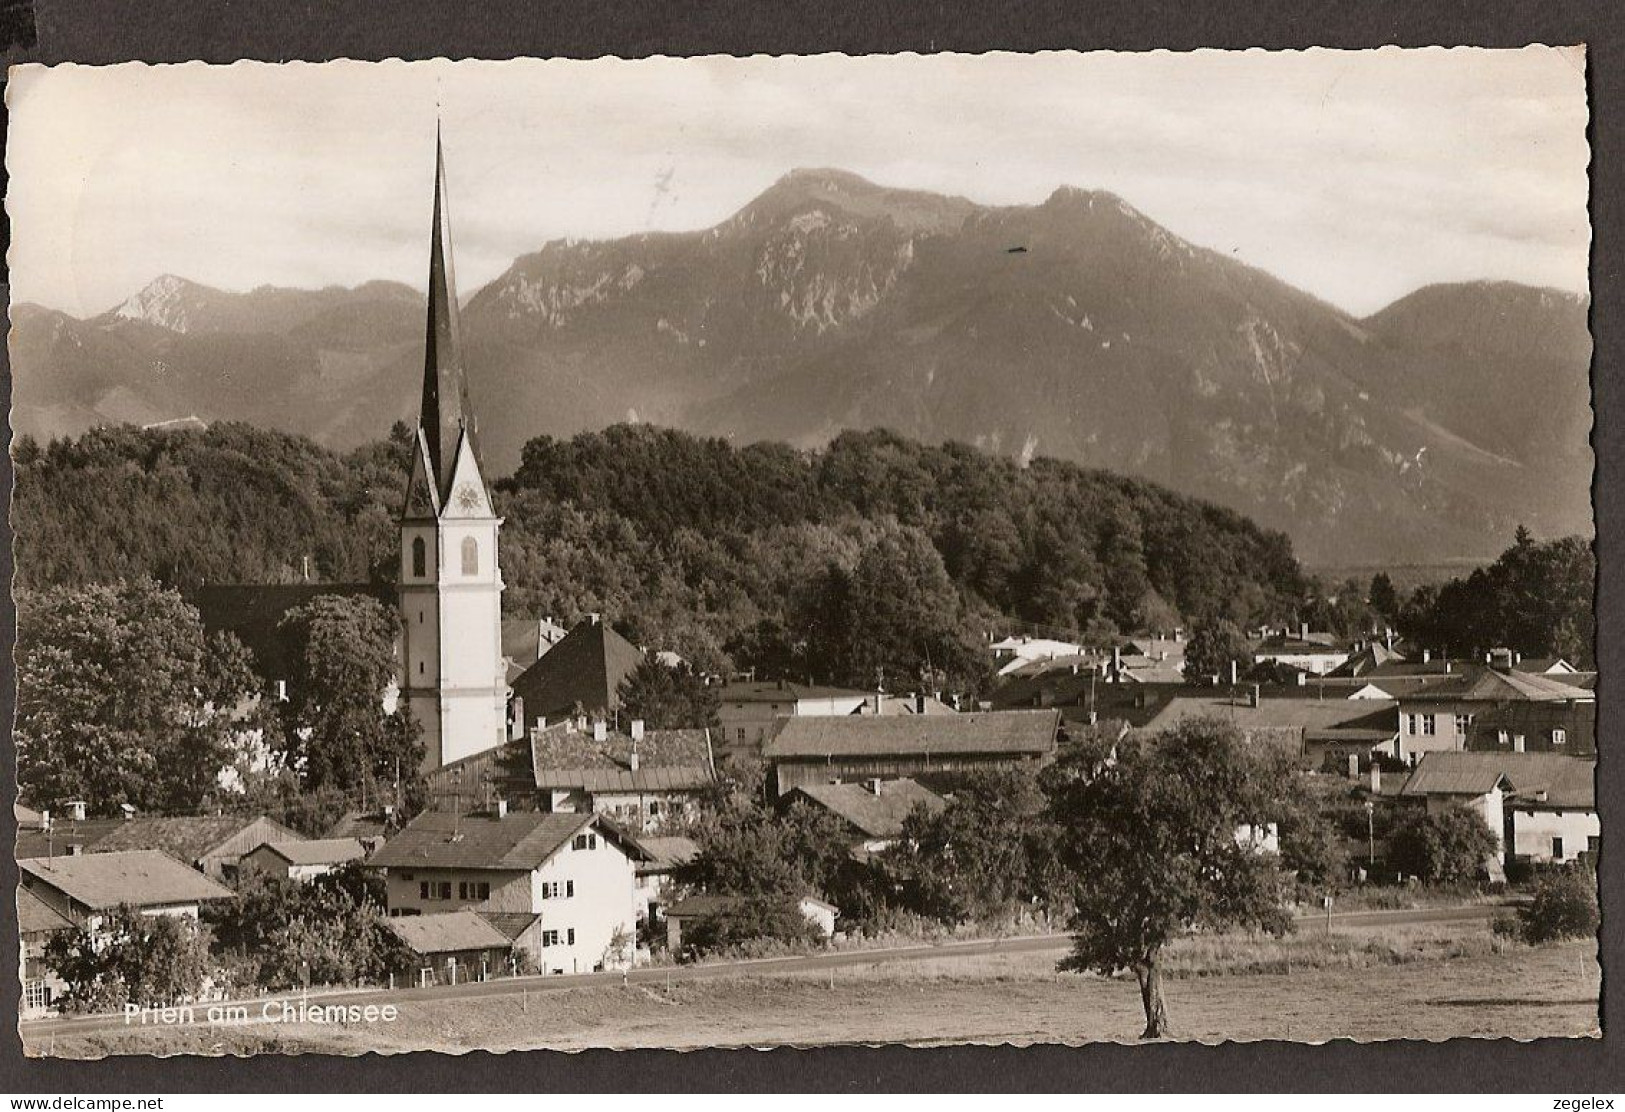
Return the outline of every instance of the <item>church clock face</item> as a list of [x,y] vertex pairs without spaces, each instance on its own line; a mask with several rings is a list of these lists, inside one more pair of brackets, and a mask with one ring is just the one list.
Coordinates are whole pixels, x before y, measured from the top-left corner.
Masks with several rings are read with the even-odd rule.
[[454,496],[457,507],[465,512],[474,512],[480,510],[483,506],[483,499],[478,489],[471,483],[462,483],[457,489]]

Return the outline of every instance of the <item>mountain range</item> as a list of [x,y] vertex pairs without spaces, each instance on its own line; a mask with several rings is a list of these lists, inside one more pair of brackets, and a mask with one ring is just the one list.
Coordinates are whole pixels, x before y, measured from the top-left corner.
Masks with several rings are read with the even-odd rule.
[[[702,231],[548,243],[467,299],[462,313],[471,390],[489,470],[511,471],[526,440],[630,421],[654,422],[744,442],[770,438],[813,447],[844,429],[884,426],[925,441],[961,440],[1026,459],[1038,453],[1143,477],[1231,507],[1288,534],[1307,563],[1424,562],[1499,552],[1519,522],[1544,535],[1591,532],[1590,341],[1584,297],[1495,281],[1429,286],[1359,319],[1253,267],[1182,240],[1111,193],[1062,188],[1036,206],[987,207],[956,197],[886,188],[839,170],[794,170],[723,223]],[[424,296],[407,286],[377,281],[352,289],[223,291],[165,275],[111,311],[85,320],[26,303],[13,307],[14,428],[39,437],[73,434],[100,423],[240,420],[287,429],[340,449],[380,435],[418,406]]]

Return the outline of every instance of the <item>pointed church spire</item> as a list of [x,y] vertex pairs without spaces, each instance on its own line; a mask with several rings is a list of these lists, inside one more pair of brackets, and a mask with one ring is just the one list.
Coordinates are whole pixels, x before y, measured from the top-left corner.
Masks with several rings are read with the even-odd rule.
[[469,403],[463,364],[458,305],[452,259],[443,152],[439,124],[437,120],[435,190],[429,278],[424,379],[421,424],[437,490],[442,503],[448,495],[459,441],[466,429],[473,449],[474,419]]

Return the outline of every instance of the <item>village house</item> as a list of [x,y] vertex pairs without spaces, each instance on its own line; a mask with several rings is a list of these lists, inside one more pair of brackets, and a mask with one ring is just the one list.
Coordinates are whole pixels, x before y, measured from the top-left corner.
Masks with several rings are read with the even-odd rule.
[[471,910],[458,910],[386,919],[385,925],[417,959],[412,984],[421,987],[436,984],[455,984],[484,980],[508,966],[512,949],[511,940],[486,918]]
[[98,933],[107,912],[127,904],[143,915],[175,915],[196,919],[203,902],[231,897],[231,892],[197,870],[158,850],[126,850],[42,859],[38,858],[19,860],[20,884],[53,910],[92,934]]
[[1294,759],[1301,767],[1312,770],[1345,770],[1349,756],[1354,756],[1362,768],[1369,764],[1374,754],[1391,750],[1396,732],[1393,700],[1374,701],[1348,698],[1340,690],[1327,697],[1293,687],[1285,693],[1266,693],[1257,685],[1214,692],[1209,688],[1173,696],[1142,727],[1155,733],[1186,719],[1213,718],[1234,725],[1249,741],[1274,747]]
[[624,638],[595,612],[578,623],[512,682],[510,736],[522,736],[518,727],[554,721],[583,714],[596,719],[613,718],[620,708],[619,685],[647,658],[642,650]]
[[888,781],[876,779],[863,783],[808,783],[797,786],[786,797],[787,804],[801,800],[840,819],[848,830],[855,850],[865,855],[884,851],[901,836],[905,819],[918,807],[930,814],[940,813],[948,804],[944,798],[915,781],[906,778]]
[[763,750],[769,763],[775,795],[781,796],[805,784],[914,778],[929,774],[1011,769],[1046,762],[1054,756],[1061,716],[1053,709],[930,716],[889,717],[883,716],[801,717],[783,719]]
[[556,812],[595,812],[611,816],[627,829],[654,834],[669,822],[695,813],[715,778],[710,730],[702,729],[645,731],[642,720],[633,720],[629,734],[610,731],[602,721],[593,724],[590,732],[573,729],[535,731],[530,741],[536,798],[541,810]]
[[1269,633],[1253,647],[1254,664],[1270,662],[1298,669],[1312,675],[1327,675],[1343,665],[1351,655],[1349,650],[1340,646],[1336,638],[1329,634],[1311,632],[1306,622],[1295,632],[1285,629]]
[[88,848],[93,853],[134,850],[158,850],[187,863],[214,879],[228,879],[235,875],[241,858],[248,852],[263,844],[304,841],[302,836],[265,816],[136,817],[120,823]]
[[1401,798],[1421,801],[1430,814],[1451,807],[1467,807],[1482,815],[1499,842],[1499,859],[1540,863],[1576,861],[1583,853],[1595,855],[1600,845],[1600,825],[1595,803],[1595,762],[1552,753],[1434,752],[1426,753],[1401,788]]
[[352,836],[276,843],[268,841],[242,856],[239,866],[240,870],[252,869],[269,875],[297,881],[304,881],[329,873],[348,862],[365,860],[368,850],[360,841]]
[[1475,666],[1397,694],[1398,729],[1395,756],[1410,762],[1426,753],[1442,751],[1547,752],[1579,756],[1595,756],[1595,696],[1593,691],[1564,682],[1560,676],[1522,673],[1515,670]]
[[638,922],[643,923],[662,917],[667,895],[678,869],[692,861],[699,852],[698,844],[686,836],[640,836],[637,841],[645,854],[645,859],[636,865],[635,905]]
[[525,951],[540,970],[558,973],[590,972],[628,961],[635,928],[635,868],[645,855],[635,842],[610,822],[597,814],[510,813],[500,801],[492,810],[471,815],[427,810],[410,822],[367,862],[385,875],[388,915],[405,916],[467,909],[483,913],[530,917],[529,924],[513,935],[514,945]]
[[1079,644],[1048,638],[1036,638],[1024,635],[1013,635],[991,643],[988,647],[1000,675],[1006,674],[1034,661],[1079,655],[1085,650]]
[[52,937],[62,932],[78,930],[75,922],[43,901],[32,891],[25,887],[18,887],[16,900],[20,946],[21,1015],[25,1018],[44,1014],[67,987],[46,962],[45,950]]
[[845,716],[861,714],[869,694],[861,691],[833,687],[806,685],[780,680],[764,682],[734,682],[723,685],[718,691],[719,755],[759,754],[781,718]]

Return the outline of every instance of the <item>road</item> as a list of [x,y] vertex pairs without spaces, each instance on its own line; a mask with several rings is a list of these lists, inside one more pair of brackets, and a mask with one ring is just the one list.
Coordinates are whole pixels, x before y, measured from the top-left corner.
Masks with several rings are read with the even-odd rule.
[[[413,988],[324,991],[308,996],[311,1004],[402,1005],[421,1000],[446,1001],[527,994],[537,995],[597,986],[680,983],[750,975],[818,971],[858,965],[887,964],[934,958],[1067,950],[1070,940],[1063,933],[861,950],[830,951],[804,955],[674,966],[645,967],[622,974],[618,972],[576,975],[511,977],[482,982]],[[1333,913],[1332,923],[1339,926],[1400,925],[1435,922],[1472,922],[1486,920],[1505,908],[1500,905],[1486,904],[1459,907]],[[132,1026],[121,1013],[24,1020],[20,1031],[26,1043],[38,1044],[55,1036]],[[265,1004],[301,1000],[297,993],[237,1000],[256,1018]],[[1299,918],[1304,930],[1325,922],[1326,916],[1319,914]]]

